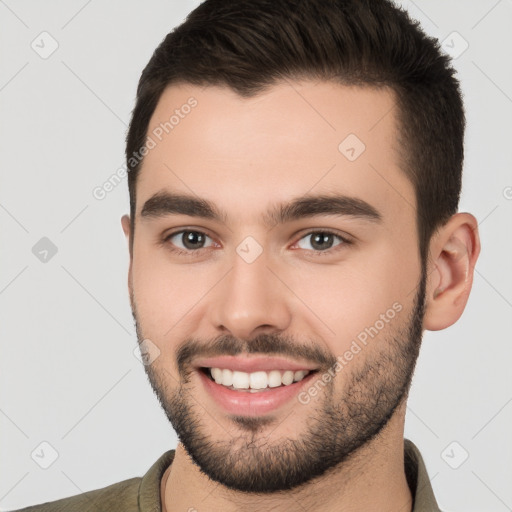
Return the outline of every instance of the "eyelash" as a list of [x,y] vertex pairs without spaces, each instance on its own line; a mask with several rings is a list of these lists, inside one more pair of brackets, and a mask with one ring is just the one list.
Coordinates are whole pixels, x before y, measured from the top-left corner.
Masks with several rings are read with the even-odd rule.
[[[315,257],[321,257],[325,255],[330,255],[334,252],[341,249],[345,246],[354,244],[350,239],[332,230],[313,229],[301,235],[301,237],[292,245],[296,245],[299,241],[308,236],[314,234],[331,235],[341,240],[341,243],[331,248],[322,251],[308,250],[307,251],[315,255]],[[178,255],[192,257],[198,256],[202,253],[202,249],[209,249],[207,248],[200,248],[196,250],[184,250],[175,246],[168,241],[176,235],[188,232],[197,233],[212,239],[212,237],[201,231],[192,229],[180,229],[182,230],[175,231],[165,236],[162,242],[163,245],[169,245],[171,252]]]

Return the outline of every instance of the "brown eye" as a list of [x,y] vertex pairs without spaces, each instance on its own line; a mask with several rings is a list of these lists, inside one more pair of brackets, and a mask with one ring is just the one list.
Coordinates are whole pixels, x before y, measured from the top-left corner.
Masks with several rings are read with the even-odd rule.
[[[194,251],[211,246],[212,239],[205,234],[199,231],[191,230],[183,230],[178,232],[173,233],[166,237],[165,241],[170,243],[180,250],[189,251]],[[209,240],[209,245],[204,245],[208,242]]]
[[[326,231],[312,231],[301,238],[297,244],[302,249],[318,251],[326,251],[334,247],[348,243],[344,238],[337,234]],[[336,239],[340,241],[336,243]]]

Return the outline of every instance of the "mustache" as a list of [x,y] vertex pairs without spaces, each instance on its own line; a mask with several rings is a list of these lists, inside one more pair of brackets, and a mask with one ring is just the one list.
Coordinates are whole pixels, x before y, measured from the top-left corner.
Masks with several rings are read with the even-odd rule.
[[213,357],[227,355],[234,356],[245,353],[272,356],[282,356],[309,361],[319,367],[327,369],[336,363],[336,357],[319,345],[299,343],[291,337],[275,334],[261,334],[249,340],[242,340],[229,335],[223,335],[209,341],[203,341],[196,338],[192,338],[184,342],[177,351],[176,355],[178,368],[181,373],[186,373],[186,369],[191,366],[193,359],[200,357]]

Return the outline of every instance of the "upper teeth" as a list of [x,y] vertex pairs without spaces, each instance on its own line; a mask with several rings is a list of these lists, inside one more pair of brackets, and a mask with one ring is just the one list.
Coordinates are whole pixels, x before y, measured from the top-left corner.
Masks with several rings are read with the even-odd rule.
[[212,378],[219,384],[237,389],[263,389],[269,387],[277,387],[283,385],[288,385],[300,381],[310,372],[306,370],[286,371],[273,370],[268,372],[264,371],[257,371],[252,373],[248,373],[239,371],[233,371],[228,369],[212,368],[210,370]]

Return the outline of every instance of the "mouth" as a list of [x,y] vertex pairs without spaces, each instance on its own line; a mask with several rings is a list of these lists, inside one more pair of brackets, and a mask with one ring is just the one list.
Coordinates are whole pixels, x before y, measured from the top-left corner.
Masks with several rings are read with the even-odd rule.
[[282,358],[262,357],[223,356],[215,358],[198,361],[195,368],[208,395],[224,412],[239,416],[261,416],[277,410],[285,404],[291,402],[320,370],[307,364],[303,364]]
[[288,386],[301,381],[308,375],[317,370],[286,370],[256,371],[251,373],[223,368],[214,367],[210,368],[204,367],[198,369],[212,381],[228,389],[236,391],[242,391],[254,393],[265,391],[275,388]]

